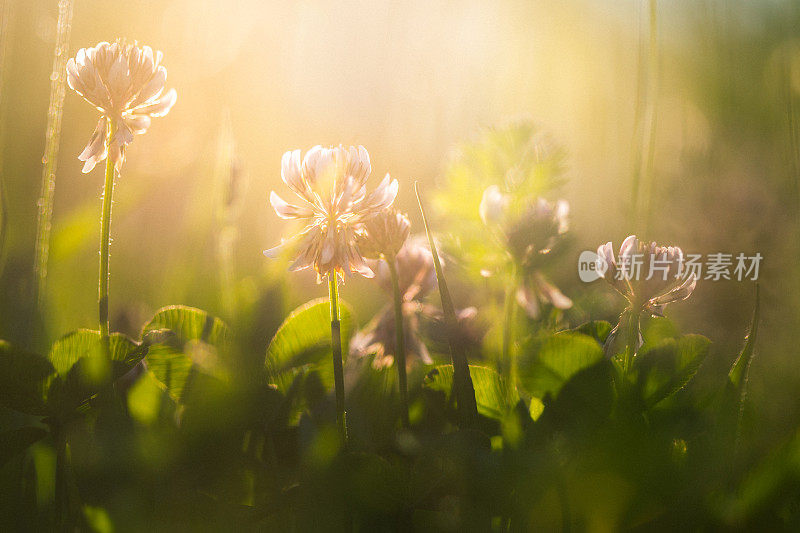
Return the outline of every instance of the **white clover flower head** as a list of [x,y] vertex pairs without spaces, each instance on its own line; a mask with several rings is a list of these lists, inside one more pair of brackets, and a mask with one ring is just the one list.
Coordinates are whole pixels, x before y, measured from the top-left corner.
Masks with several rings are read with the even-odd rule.
[[[399,286],[402,300],[408,302],[415,300],[421,300],[437,286],[437,282],[432,254],[428,245],[427,238],[423,235],[410,237],[397,254],[396,259]],[[392,293],[392,283],[390,271],[385,262],[381,261],[370,261],[369,263],[375,272],[378,284],[388,293]],[[444,260],[440,258],[442,267],[446,266]]]
[[403,246],[409,236],[411,224],[407,216],[395,209],[387,209],[364,221],[364,231],[357,238],[357,243],[364,256],[371,259],[377,259],[384,255],[389,260],[395,257]]
[[687,299],[696,287],[697,276],[693,274],[687,275],[683,271],[683,252],[678,246],[659,246],[654,242],[646,243],[640,240],[634,235],[630,235],[621,244],[618,258],[615,260],[612,242],[607,242],[598,248],[598,272],[610,285],[627,299],[632,308],[646,311],[655,316],[663,316],[663,310],[667,304]]
[[[102,115],[88,144],[78,157],[85,162],[82,172],[88,173],[100,162],[110,157],[119,173],[124,160],[125,147],[132,142],[134,134],[142,134],[149,128],[152,118],[165,116],[176,102],[177,94],[173,88],[164,93],[167,71],[161,64],[162,55],[160,51],[155,52],[148,46],[141,47],[117,41],[113,43],[102,42],[91,48],[81,48],[74,58],[69,59],[66,66],[68,86],[100,111]],[[114,131],[108,132],[109,123],[113,125]]]
[[357,273],[366,277],[373,277],[374,273],[367,265],[356,241],[357,235],[363,231],[365,222],[391,206],[398,192],[398,183],[387,174],[372,193],[367,194],[366,183],[372,170],[367,150],[362,146],[324,148],[318,145],[310,149],[301,160],[301,150],[288,151],[283,155],[281,174],[283,181],[295,194],[300,201],[297,205],[286,202],[272,190],[269,201],[280,218],[303,220],[307,225],[297,236],[263,253],[268,257],[274,257],[287,247],[294,249],[295,257],[289,271],[296,271],[314,267],[319,283],[333,271],[342,278],[351,273]]

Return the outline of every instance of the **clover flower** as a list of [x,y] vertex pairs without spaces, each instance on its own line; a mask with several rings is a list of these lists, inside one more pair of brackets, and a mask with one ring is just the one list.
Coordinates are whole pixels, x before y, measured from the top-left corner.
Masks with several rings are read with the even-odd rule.
[[612,241],[598,247],[597,271],[610,285],[627,299],[632,309],[636,311],[645,311],[655,316],[663,316],[663,310],[667,304],[687,299],[695,289],[697,278],[694,274],[686,275],[683,271],[683,253],[680,247],[672,246],[660,246],[653,242],[648,243],[641,241],[634,235],[629,235],[620,246],[618,261],[614,257]]
[[377,259],[383,256],[389,260],[397,255],[409,236],[410,230],[410,222],[407,216],[394,209],[387,209],[367,220],[364,225],[364,232],[358,236],[357,243],[364,256],[371,259]]
[[274,257],[288,246],[296,255],[289,271],[296,271],[314,267],[319,282],[333,271],[342,278],[349,273],[357,273],[370,278],[375,274],[367,265],[356,241],[358,234],[362,232],[366,221],[391,206],[398,192],[398,183],[387,174],[372,193],[366,194],[366,183],[372,171],[368,151],[362,146],[341,146],[326,148],[316,146],[309,150],[302,159],[300,150],[286,152],[282,158],[281,176],[284,182],[300,200],[300,204],[289,204],[272,190],[269,201],[280,218],[298,219],[307,223],[306,227],[292,239],[264,252],[267,257]]
[[519,209],[513,209],[511,195],[502,192],[498,186],[493,185],[485,189],[479,209],[480,215],[485,224],[499,230],[505,246],[515,261],[522,265],[531,264],[541,255],[549,253],[558,240],[569,229],[569,204],[562,199],[552,204],[543,198],[538,198]]
[[[437,286],[432,254],[424,237],[417,236],[408,239],[395,256],[397,267],[399,290],[402,301],[403,331],[405,342],[407,367],[418,361],[428,365],[432,363],[428,350],[420,337],[420,318],[431,313],[428,306],[423,306],[420,301]],[[374,367],[392,366],[396,353],[396,333],[395,326],[396,318],[391,305],[387,305],[375,316],[365,328],[357,333],[351,342],[351,353],[361,357],[375,353]],[[390,269],[385,261],[375,260],[367,260],[376,275],[376,282],[390,295],[393,291]]]
[[[427,239],[423,236],[414,236],[408,240],[395,257],[397,264],[398,279],[400,291],[403,301],[420,300],[436,287],[436,277],[432,254],[427,244]],[[369,260],[368,263],[376,274],[376,282],[390,295],[392,290],[390,269],[385,262]]]
[[[510,195],[502,192],[498,186],[492,185],[485,190],[479,209],[481,217],[485,224],[493,230],[511,259],[520,278],[520,284],[516,291],[516,300],[532,318],[539,318],[542,304],[548,303],[559,309],[569,309],[573,302],[555,286],[548,282],[540,270],[545,259],[569,228],[569,204],[563,200],[552,203],[542,198],[538,198],[520,207],[514,206]],[[490,271],[484,270],[483,275],[491,275]]]
[[[376,368],[391,367],[394,363],[397,351],[395,315],[391,305],[387,304],[367,325],[364,329],[356,333],[351,341],[350,349],[353,354],[360,357],[376,354],[372,365]],[[432,360],[426,346],[420,338],[420,318],[422,306],[416,301],[403,302],[402,310],[404,326],[403,331],[405,341],[406,359],[406,366],[410,367],[418,362],[424,364],[432,364]]]
[[[88,102],[98,109],[102,115],[89,142],[78,158],[85,162],[81,172],[88,173],[101,161],[109,157],[113,162],[118,173],[124,161],[125,147],[133,141],[133,134],[143,134],[150,126],[152,117],[161,117],[167,114],[175,103],[177,95],[173,88],[164,93],[167,71],[161,64],[162,55],[160,51],[155,52],[148,46],[141,47],[117,41],[113,43],[102,42],[91,48],[81,48],[74,58],[69,59],[66,67],[68,85]],[[113,128],[109,136],[109,127]]]

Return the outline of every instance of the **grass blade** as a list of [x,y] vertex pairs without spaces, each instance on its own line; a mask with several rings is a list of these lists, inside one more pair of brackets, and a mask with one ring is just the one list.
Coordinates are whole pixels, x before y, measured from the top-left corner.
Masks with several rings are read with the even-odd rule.
[[[8,39],[8,33],[9,21],[11,13],[11,3],[7,0],[0,0],[0,114],[3,113],[5,90],[4,82],[5,66],[5,56]],[[2,150],[0,150],[0,275],[2,273],[4,265],[6,237],[7,211],[7,203],[4,182],[5,176],[3,170]],[[5,146],[4,142],[5,138],[4,123],[0,120],[0,147]]]
[[744,347],[729,371],[729,385],[735,392],[738,403],[736,429],[736,443],[738,444],[744,407],[746,398],[747,384],[749,374],[749,370],[754,354],[754,347],[757,335],[760,312],[760,302],[759,285],[756,283],[755,296],[755,304],[751,323],[749,331],[745,339]]
[[442,269],[438,253],[425,213],[418,182],[415,182],[415,191],[432,255],[440,294],[452,359],[454,372],[453,386],[459,414],[462,424],[469,426],[477,419],[477,406],[474,388],[470,374],[465,350],[457,331],[457,320],[455,311]]
[[50,77],[51,82],[45,150],[43,158],[43,166],[40,197],[38,203],[38,212],[36,250],[36,256],[34,267],[37,280],[35,287],[37,304],[41,308],[46,280],[52,218],[52,211],[55,187],[55,178],[66,84],[66,68],[73,9],[72,0],[60,0],[58,4],[58,20],[56,42],[54,52],[53,69]]

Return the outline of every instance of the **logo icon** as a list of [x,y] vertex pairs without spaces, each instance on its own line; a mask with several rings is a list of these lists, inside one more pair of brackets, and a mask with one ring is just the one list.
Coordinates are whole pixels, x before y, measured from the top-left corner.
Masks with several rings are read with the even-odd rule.
[[601,278],[608,268],[608,265],[605,260],[595,252],[586,250],[581,253],[578,260],[578,270],[579,278],[584,282],[589,283]]

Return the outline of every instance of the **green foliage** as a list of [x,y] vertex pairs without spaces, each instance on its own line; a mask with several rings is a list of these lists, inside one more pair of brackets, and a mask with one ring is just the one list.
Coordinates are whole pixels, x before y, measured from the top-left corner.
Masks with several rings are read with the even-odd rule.
[[508,259],[507,251],[494,240],[479,215],[479,208],[485,188],[494,185],[511,194],[513,204],[517,207],[556,188],[562,181],[563,153],[531,120],[517,120],[499,127],[488,128],[472,141],[463,143],[455,150],[446,167],[442,187],[435,194],[433,204],[443,226],[448,228],[447,237],[458,252],[459,259],[473,276],[479,279],[481,270],[493,271],[503,267]]
[[603,358],[603,350],[596,340],[590,336],[576,331],[559,332],[544,340],[533,348],[533,354],[523,366],[520,377],[521,382],[526,390],[535,396],[541,398],[546,394],[556,395],[563,385],[574,375],[581,370],[591,366]]
[[[507,384],[505,379],[493,369],[481,366],[469,365],[469,371],[474,387],[478,413],[483,416],[497,420],[502,420],[517,403],[519,398],[515,390]],[[445,393],[448,401],[452,400],[453,378],[453,365],[438,365],[425,376],[424,386],[430,389]]]
[[464,344],[459,336],[455,310],[443,271],[436,244],[432,231],[427,219],[418,183],[415,183],[415,191],[426,234],[431,251],[444,318],[445,331],[448,339],[453,370],[453,377],[454,393],[461,423],[464,427],[470,425],[477,413],[476,398],[474,387],[468,367],[468,362]]
[[609,322],[601,320],[593,320],[585,323],[575,329],[575,331],[594,338],[601,346],[605,343],[612,329],[612,326]]
[[[272,382],[278,385],[279,390],[285,391],[297,375],[317,367],[326,384],[333,384],[331,360],[330,304],[327,299],[315,299],[293,310],[280,327],[268,347],[265,362],[265,366]],[[354,331],[352,313],[348,305],[340,300],[340,323],[343,355],[348,354],[349,342]]]
[[[67,334],[54,343],[49,353],[48,357],[58,375],[65,377],[78,361],[84,358],[88,360],[102,359],[104,355],[99,331],[81,329]],[[137,345],[131,338],[119,333],[110,334],[109,348],[111,360],[122,363],[127,367],[131,367],[142,358],[137,355]],[[97,370],[102,371],[102,367]]]
[[149,346],[146,360],[149,369],[164,386],[173,399],[180,402],[184,397],[193,370],[201,370],[206,373],[219,375],[221,364],[218,358],[229,348],[232,338],[230,330],[224,322],[199,309],[183,306],[168,306],[157,311],[153,318],[144,326],[142,333],[143,342]]
[[694,376],[707,355],[710,347],[710,340],[700,335],[691,334],[675,339],[666,339],[654,346],[644,348],[636,358],[634,367],[639,373],[638,379],[646,406],[651,407],[662,401],[686,386]]
[[46,395],[49,411],[61,417],[67,416],[75,408],[80,406],[103,389],[133,369],[146,354],[146,346],[142,346],[123,334],[114,333],[109,336],[109,348],[110,360],[106,359],[99,331],[89,330],[77,330],[66,335],[55,342],[51,348],[48,357],[56,372],[48,381]]
[[18,350],[5,341],[0,340],[0,405],[25,413],[36,414],[44,414],[43,390],[45,381],[56,370],[49,360],[37,354]]
[[611,415],[615,399],[614,374],[611,362],[607,360],[601,360],[595,364],[583,368],[574,373],[564,384],[551,402],[545,404],[545,408],[540,418],[542,424],[550,426],[559,431],[565,431],[576,437],[582,437],[602,426]]
[[47,431],[41,428],[28,426],[19,428],[0,432],[0,469],[16,455],[22,452],[31,445],[47,436]]
[[752,361],[760,316],[760,298],[758,284],[756,286],[755,304],[752,317],[750,329],[745,339],[744,347],[731,368],[728,375],[729,381],[732,386],[739,390],[743,390],[746,384],[749,368]]

